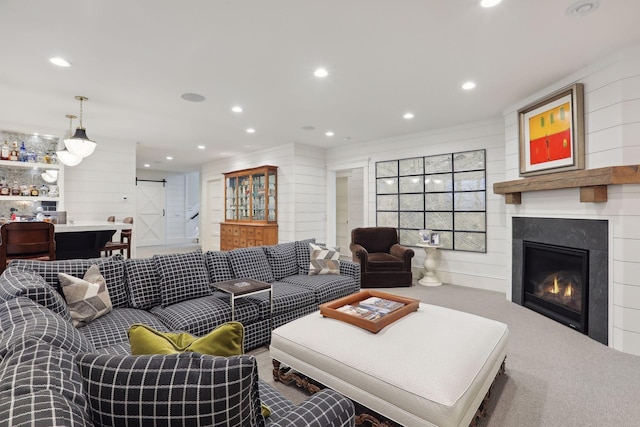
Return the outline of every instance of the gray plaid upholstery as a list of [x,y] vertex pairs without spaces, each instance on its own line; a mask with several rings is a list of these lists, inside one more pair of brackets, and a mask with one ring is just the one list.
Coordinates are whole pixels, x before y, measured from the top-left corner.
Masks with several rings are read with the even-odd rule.
[[113,307],[125,307],[129,306],[129,297],[124,274],[124,263],[122,255],[117,254],[107,258],[80,259],[53,261],[41,261],[16,259],[11,262],[11,266],[23,271],[33,271],[40,275],[62,295],[61,288],[58,277],[58,273],[65,273],[75,277],[83,277],[87,270],[92,265],[97,265],[106,281],[108,291]]
[[262,346],[268,345],[270,341],[271,335],[270,323],[269,319],[264,319],[245,325],[245,330],[244,347],[246,352]]
[[276,328],[290,322],[294,320],[312,313],[318,311],[318,305],[314,303],[314,304],[304,306],[292,311],[287,311],[278,315],[275,315],[273,319],[273,327]]
[[200,336],[207,334],[216,327],[231,320],[230,306],[220,299],[213,296],[209,296],[180,302],[167,307],[155,307],[150,311],[171,330],[187,332],[193,335]]
[[18,297],[0,304],[0,355],[1,358],[14,343],[26,337],[33,337],[73,354],[81,352],[93,351],[93,347],[87,339],[68,321],[46,308],[25,297]]
[[257,364],[254,357],[245,355],[226,358],[189,352],[169,355],[122,356],[91,354],[78,355],[77,360],[91,409],[93,422],[97,426],[125,425],[129,427],[154,425],[159,426],[264,426],[264,420],[261,414],[258,386]]
[[20,426],[90,426],[89,407],[83,392],[82,379],[75,362],[75,356],[34,337],[22,337],[8,350],[0,367],[0,419],[3,425]]
[[228,252],[220,251],[206,251],[204,255],[206,265],[209,272],[211,283],[216,283],[231,280],[235,278],[230,264]]
[[359,291],[361,286],[361,268],[360,264],[352,261],[346,260],[341,260],[340,265],[340,275],[347,275],[353,277],[358,287],[356,291]]
[[231,265],[236,278],[249,278],[269,283],[275,282],[275,280],[265,253],[262,247],[238,248],[228,252]]
[[152,314],[146,311],[130,308],[114,308],[109,314],[98,318],[87,325],[78,329],[89,341],[96,349],[113,346],[124,342],[128,342],[128,337],[127,333],[130,326],[135,323],[142,323],[150,326],[157,330],[167,332],[171,331],[162,322],[162,321]]
[[310,260],[310,248],[309,243],[316,243],[316,238],[312,238],[298,241],[295,241],[296,252],[296,256],[299,270],[298,274],[304,275],[308,274],[309,270]]
[[20,296],[26,297],[58,314],[67,320],[71,322],[71,317],[66,303],[62,295],[55,290],[53,286],[49,285],[42,277],[34,272],[22,271],[13,267],[8,267],[0,277],[0,301],[5,301]]
[[334,275],[298,275],[285,278],[281,281],[295,285],[299,287],[313,291],[316,296],[316,303],[321,304],[358,291],[359,287],[352,276]]
[[259,380],[259,389],[261,401],[271,409],[271,414],[266,420],[266,427],[287,427],[294,426],[317,427],[346,427],[355,425],[355,408],[351,401],[333,390],[325,389],[313,395],[298,406],[293,405],[285,399],[271,385]]
[[[274,282],[272,285],[273,299],[273,316],[305,306],[314,305],[316,301],[315,295],[313,291],[308,290],[283,282]],[[263,292],[244,297],[241,299],[250,301],[259,306],[261,319],[269,318],[270,312],[269,292]]]
[[297,263],[295,242],[289,242],[276,245],[263,247],[273,274],[275,280],[278,281],[286,277],[298,274],[299,268]]
[[162,300],[161,306],[165,307],[178,302],[209,295],[211,294],[209,275],[205,264],[203,255],[201,250],[197,250],[189,253],[185,253],[164,255],[154,255],[153,258],[160,276],[160,281]]
[[127,259],[124,261],[125,265],[125,273],[130,295],[131,307],[142,309],[149,309],[161,304],[162,300],[162,296],[160,282],[160,277],[153,258],[141,258],[137,259]]

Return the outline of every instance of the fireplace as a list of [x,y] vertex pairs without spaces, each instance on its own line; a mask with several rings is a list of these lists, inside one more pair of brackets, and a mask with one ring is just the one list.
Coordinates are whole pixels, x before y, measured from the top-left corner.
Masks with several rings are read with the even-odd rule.
[[589,254],[588,250],[533,242],[523,241],[523,305],[583,333],[587,333],[588,307],[588,279]]
[[[513,302],[535,310],[540,313],[572,327],[597,341],[607,345],[609,328],[609,226],[607,220],[527,217],[512,217],[512,288],[511,297]],[[527,269],[527,279],[524,272]],[[528,275],[533,275],[531,281]],[[525,245],[527,253],[525,257]]]

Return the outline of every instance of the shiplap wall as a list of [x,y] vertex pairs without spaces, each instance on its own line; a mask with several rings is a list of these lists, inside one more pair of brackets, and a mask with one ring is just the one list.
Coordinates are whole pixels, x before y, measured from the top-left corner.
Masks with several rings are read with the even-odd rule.
[[[487,253],[476,253],[456,251],[439,251],[439,264],[437,268],[437,275],[443,282],[504,292],[507,281],[506,268],[504,264],[505,246],[504,208],[501,197],[494,195],[490,190],[494,182],[504,181],[504,126],[501,120],[492,120],[401,137],[361,143],[355,143],[327,150],[327,166],[335,169],[340,164],[360,161],[363,152],[367,152],[368,160],[369,223],[365,226],[376,226],[375,203],[375,163],[381,161],[481,149],[486,149],[487,171],[487,246]],[[424,251],[416,247],[413,261],[414,277],[420,278],[424,261]]]
[[[317,171],[323,171],[323,151],[295,144],[285,144],[274,148],[252,152],[230,158],[226,158],[205,164],[201,168],[201,227],[219,227],[219,223],[211,220],[215,216],[213,211],[221,211],[225,206],[210,206],[206,192],[208,181],[219,178],[223,173],[266,165],[278,166],[277,178],[278,242],[285,242],[308,237],[316,237],[319,228],[324,236],[324,224],[315,224],[324,212],[324,179],[314,181],[313,177],[325,176]],[[219,243],[212,239],[210,230],[201,230],[202,250],[219,250]],[[311,211],[304,205],[316,203],[315,199],[320,199],[321,205],[314,205],[321,212]],[[224,195],[224,182],[220,181],[220,192]],[[220,218],[225,218],[223,213]]]
[[[508,277],[511,277],[511,224],[513,216],[570,218],[587,219],[604,219],[609,221],[609,345],[624,352],[640,355],[640,185],[613,185],[608,187],[608,201],[604,203],[579,203],[579,189],[569,189],[523,193],[521,205],[508,205],[505,212],[506,238],[506,254]],[[518,149],[517,110],[549,93],[575,82],[583,82],[585,89],[585,168],[590,169],[608,166],[640,164],[640,46],[634,46],[591,65],[518,103],[504,112],[506,173],[506,180],[518,179]],[[507,298],[511,298],[511,288],[507,287]]]

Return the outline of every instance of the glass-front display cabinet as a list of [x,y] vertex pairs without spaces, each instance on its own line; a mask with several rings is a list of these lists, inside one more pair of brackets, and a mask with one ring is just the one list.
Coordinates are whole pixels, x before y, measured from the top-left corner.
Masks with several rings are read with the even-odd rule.
[[266,165],[259,167],[225,173],[225,222],[221,224],[221,250],[227,250],[242,247],[277,244],[277,167]]

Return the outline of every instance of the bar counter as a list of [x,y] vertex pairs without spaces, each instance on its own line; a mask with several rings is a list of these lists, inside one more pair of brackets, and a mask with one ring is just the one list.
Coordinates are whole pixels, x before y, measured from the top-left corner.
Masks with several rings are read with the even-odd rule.
[[131,229],[133,225],[120,222],[96,221],[76,221],[72,224],[55,224],[56,255],[56,259],[60,260],[81,258],[85,259],[90,258],[97,258],[101,256],[100,250],[107,242],[111,240],[116,231],[120,231],[126,229]]

